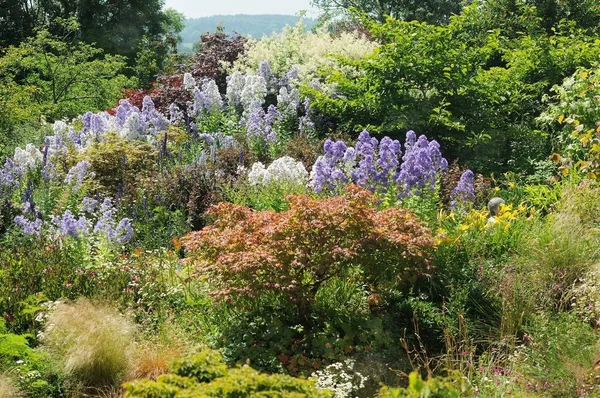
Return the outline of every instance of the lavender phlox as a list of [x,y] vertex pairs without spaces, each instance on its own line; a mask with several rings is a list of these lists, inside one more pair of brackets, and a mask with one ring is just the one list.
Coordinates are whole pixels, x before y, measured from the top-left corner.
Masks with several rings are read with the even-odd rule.
[[37,218],[32,221],[28,219],[23,216],[16,216],[14,219],[15,224],[19,227],[24,235],[27,236],[35,235],[39,237],[41,233],[43,223],[41,219]]
[[186,90],[193,90],[196,86],[196,82],[194,78],[191,73],[184,73],[183,80],[183,85]]
[[463,172],[457,185],[453,190],[451,194],[451,207],[454,208],[461,205],[467,205],[475,201],[474,182],[475,177],[473,172],[467,169],[465,172]]
[[43,155],[41,151],[32,144],[27,144],[25,149],[16,148],[14,153],[13,160],[16,164],[26,169],[34,169],[41,165],[43,161]]
[[90,222],[83,215],[77,218],[72,214],[70,210],[66,210],[62,216],[54,216],[52,219],[52,223],[54,224],[55,230],[59,235],[64,236],[78,237],[89,233],[90,226]]
[[87,160],[82,160],[74,166],[70,168],[64,181],[65,184],[72,184],[72,188],[75,193],[81,186],[85,177],[86,177],[90,164]]

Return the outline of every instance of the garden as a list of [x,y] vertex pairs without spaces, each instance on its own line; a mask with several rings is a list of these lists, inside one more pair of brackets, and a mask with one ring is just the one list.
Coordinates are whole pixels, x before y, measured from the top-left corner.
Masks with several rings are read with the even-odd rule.
[[[101,21],[86,21],[39,1],[28,33],[7,22],[0,32],[0,398],[375,397],[600,397],[600,9],[595,1],[495,0],[468,2],[456,9],[439,10],[452,2],[424,2],[423,6],[383,1],[391,8],[375,10],[367,2],[319,1],[323,16],[311,31],[300,22],[268,37],[252,38],[216,31],[203,34],[191,55],[179,55],[175,49],[183,18],[171,9],[146,18],[158,25],[138,37],[129,32],[110,42],[97,34]],[[6,15],[22,18],[16,11],[7,6]]]

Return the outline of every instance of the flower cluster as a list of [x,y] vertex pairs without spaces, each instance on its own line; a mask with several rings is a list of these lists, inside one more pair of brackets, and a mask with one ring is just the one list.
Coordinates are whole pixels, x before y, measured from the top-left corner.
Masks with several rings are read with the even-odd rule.
[[66,210],[62,216],[55,216],[51,219],[54,226],[55,231],[61,236],[70,236],[76,238],[89,233],[90,225],[90,221],[85,217],[81,215],[78,219],[72,214],[70,210]]
[[461,205],[466,205],[475,201],[474,182],[475,177],[471,170],[466,170],[461,176],[459,181],[457,185],[452,192],[451,195],[452,202],[451,203],[451,207],[454,208]]
[[281,120],[281,115],[277,108],[273,105],[270,105],[266,114],[262,107],[256,108],[249,116],[247,122],[246,122],[247,136],[251,141],[255,141],[267,143],[272,143],[277,141],[277,133],[274,128],[274,124],[280,120]]
[[90,163],[85,160],[78,162],[74,167],[70,168],[64,182],[66,184],[72,185],[73,192],[76,192],[81,186],[85,177],[86,177]]
[[312,377],[316,378],[316,387],[326,389],[332,391],[334,398],[351,398],[358,397],[357,393],[360,389],[364,388],[367,377],[354,370],[355,364],[355,360],[348,359],[343,362],[334,363],[328,366],[324,370],[319,370],[312,374]]
[[100,215],[93,231],[103,236],[110,242],[114,242],[122,244],[129,242],[133,235],[133,229],[131,225],[131,221],[127,218],[123,218],[117,223],[115,218],[117,211],[109,198],[105,198],[99,209]]
[[284,115],[296,116],[297,112],[300,102],[300,98],[299,93],[297,89],[293,88],[289,90],[285,87],[281,87],[277,96],[277,101],[278,107]]
[[223,101],[217,85],[215,81],[211,79],[206,79],[202,85],[202,89],[195,88],[194,94],[193,111],[195,116],[198,116],[203,109],[211,112],[223,110]]
[[359,136],[355,147],[348,147],[344,142],[327,140],[324,145],[324,155],[318,158],[313,167],[311,174],[311,184],[316,193],[334,190],[339,186],[351,182],[375,192],[387,193],[390,188],[397,184],[398,197],[405,197],[415,193],[420,193],[427,188],[435,189],[438,174],[442,171],[447,170],[448,164],[441,154],[438,143],[432,139],[430,143],[423,134],[417,141],[414,131],[407,132],[405,152],[400,165],[401,147],[400,142],[384,136],[380,142],[365,130]]
[[260,76],[250,75],[245,77],[244,86],[239,96],[243,108],[246,113],[249,113],[262,106],[265,100],[267,93],[267,84],[264,78]]
[[279,184],[286,183],[290,183],[304,185],[308,178],[308,173],[302,162],[297,161],[287,155],[274,161],[267,168],[260,162],[254,163],[248,175],[248,180],[251,185],[267,185],[271,183],[275,183]]
[[25,236],[29,236],[34,235],[39,237],[41,235],[42,225],[43,223],[41,219],[37,218],[32,221],[23,216],[16,216],[14,220],[15,224],[20,228],[22,232]]
[[[100,204],[98,200],[86,197],[82,201],[79,210],[82,213],[78,217],[68,209],[61,215],[52,216],[51,223],[47,228],[53,236],[78,238],[90,234],[94,225],[93,233],[103,236],[108,242],[113,243],[125,244],[130,241],[133,235],[133,230],[131,222],[128,218],[123,218],[118,223],[115,219],[117,212],[111,200],[107,198]],[[36,215],[35,219],[31,220],[22,215],[14,218],[15,224],[19,227],[25,236],[40,236],[45,223]],[[33,207],[26,199],[26,205],[23,211],[26,214],[34,214]],[[97,217],[95,226],[93,221]]]
[[332,141],[327,139],[324,144],[324,155],[319,157],[313,166],[310,176],[310,183],[315,192],[319,193],[333,190],[340,186],[350,182],[348,175],[351,175],[355,165],[354,149],[351,147],[347,147],[343,141]]
[[441,155],[439,144],[435,140],[429,141],[423,134],[417,139],[414,131],[409,131],[406,136],[405,151],[400,171],[395,179],[400,189],[399,197],[406,197],[415,193],[421,194],[428,189],[432,191],[435,189],[439,173],[448,169],[448,163],[445,158]]
[[13,158],[13,162],[25,169],[34,169],[41,165],[43,161],[43,155],[40,150],[36,148],[33,144],[27,144],[25,149],[17,148],[15,150]]
[[0,170],[0,193],[5,193],[10,192],[19,185],[23,177],[25,172],[24,168],[20,166],[9,158],[6,159],[4,166]]

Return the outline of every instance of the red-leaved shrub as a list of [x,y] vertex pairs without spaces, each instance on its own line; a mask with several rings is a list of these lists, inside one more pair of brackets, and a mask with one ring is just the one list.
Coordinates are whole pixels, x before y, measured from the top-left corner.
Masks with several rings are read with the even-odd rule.
[[402,283],[408,282],[428,268],[433,241],[431,233],[409,210],[399,208],[377,209],[375,195],[356,186],[350,186],[346,195],[322,199],[316,199],[303,195],[289,197],[290,209],[284,212],[256,211],[229,203],[221,203],[212,207],[208,213],[217,218],[215,223],[197,232],[193,232],[184,237],[183,243],[192,254],[189,259],[195,266],[199,277],[205,277],[211,285],[213,295],[218,299],[234,301],[240,298],[257,298],[266,292],[277,293],[296,305],[300,322],[307,323],[316,294],[323,283],[330,279],[340,276],[350,267],[359,267],[365,284],[373,291],[397,288]]

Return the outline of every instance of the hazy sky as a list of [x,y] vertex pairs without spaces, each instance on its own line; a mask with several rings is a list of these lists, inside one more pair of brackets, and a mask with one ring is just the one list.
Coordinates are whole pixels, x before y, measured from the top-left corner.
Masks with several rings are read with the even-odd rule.
[[216,15],[241,14],[280,14],[295,15],[298,11],[303,10],[309,11],[309,15],[314,15],[311,11],[310,0],[166,0],[166,7],[175,9],[184,13],[186,17],[192,18],[196,17]]

